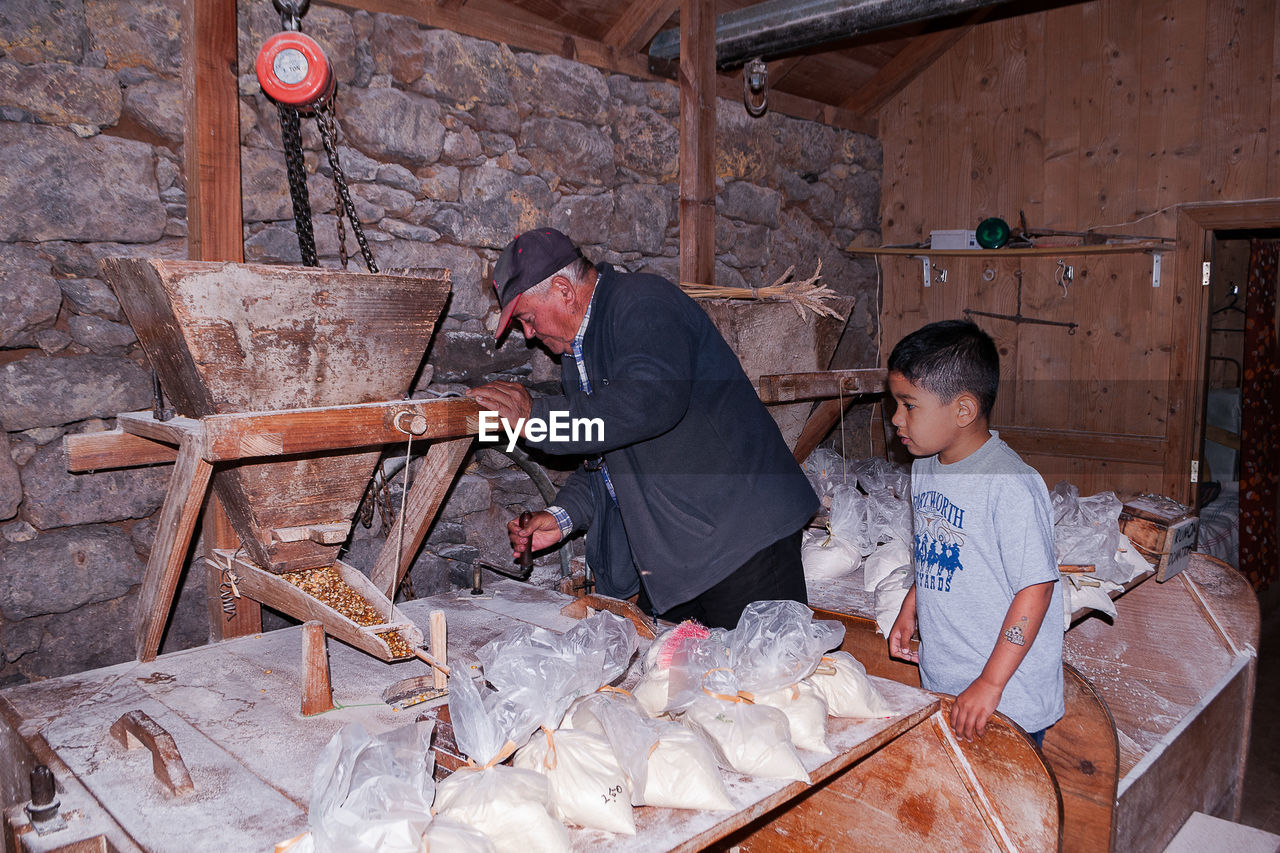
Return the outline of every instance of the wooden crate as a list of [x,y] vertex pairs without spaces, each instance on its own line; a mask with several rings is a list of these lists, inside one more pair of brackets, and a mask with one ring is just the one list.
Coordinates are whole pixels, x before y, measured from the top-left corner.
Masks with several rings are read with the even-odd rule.
[[1156,580],[1161,583],[1178,574],[1186,567],[1197,537],[1199,520],[1197,516],[1184,505],[1165,497],[1143,495],[1124,503],[1119,520],[1120,529],[1156,569]]

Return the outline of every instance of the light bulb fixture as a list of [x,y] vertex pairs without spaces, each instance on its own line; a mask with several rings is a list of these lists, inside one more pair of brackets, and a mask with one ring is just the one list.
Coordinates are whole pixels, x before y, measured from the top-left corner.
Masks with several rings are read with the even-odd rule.
[[754,117],[761,117],[768,109],[768,91],[767,66],[762,58],[757,57],[748,61],[743,69],[744,104],[748,114]]

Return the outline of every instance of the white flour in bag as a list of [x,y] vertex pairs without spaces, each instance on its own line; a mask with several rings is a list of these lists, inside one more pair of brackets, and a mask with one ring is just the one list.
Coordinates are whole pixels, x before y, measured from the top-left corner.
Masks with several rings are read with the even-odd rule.
[[664,726],[655,748],[650,754],[646,784],[641,799],[644,804],[659,807],[711,810],[730,810],[734,808],[730,800],[714,756],[704,741],[695,732],[673,723]]
[[828,709],[825,700],[812,686],[804,682],[767,693],[753,695],[755,703],[775,708],[783,712],[787,719],[791,741],[798,748],[823,753],[831,752],[826,742]]
[[808,782],[809,778],[790,740],[788,723],[784,713],[772,707],[727,701],[710,697],[703,697],[695,701],[681,718],[682,722],[704,737],[725,767],[752,776],[798,780]]
[[426,849],[432,851],[448,851],[448,853],[495,853],[495,848],[486,836],[475,828],[456,820],[444,817],[437,817],[430,824],[425,834]]
[[[818,670],[805,680],[826,702],[828,711],[831,715],[841,717],[874,718],[892,716],[892,710],[868,677],[864,666],[847,652],[840,651],[825,655]],[[825,666],[835,667],[835,674],[822,674]]]
[[568,853],[571,848],[568,830],[550,812],[550,791],[546,777],[531,771],[498,765],[484,770],[461,769],[436,784],[434,809],[438,815],[460,821],[484,833],[498,853]]
[[529,743],[516,752],[513,761],[515,767],[537,772],[546,776],[550,785],[552,802],[558,817],[573,825],[629,835],[635,835],[630,786],[608,741],[601,735],[581,729],[560,729],[552,733],[550,745],[544,734],[535,734]]
[[644,674],[632,690],[632,694],[638,702],[646,714],[653,718],[662,714],[668,703],[670,669],[655,669]]

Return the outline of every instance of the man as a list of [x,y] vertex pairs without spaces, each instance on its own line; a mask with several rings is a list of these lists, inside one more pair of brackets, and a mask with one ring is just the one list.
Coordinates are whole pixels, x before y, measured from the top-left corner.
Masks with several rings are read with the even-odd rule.
[[526,443],[549,453],[584,455],[588,460],[565,482],[554,504],[522,526],[516,519],[507,526],[515,554],[547,548],[575,531],[587,529],[587,558],[600,592],[622,598],[638,595],[641,607],[670,619],[695,618],[707,625],[733,628],[746,604],[767,598],[807,601],[800,555],[800,530],[818,508],[818,500],[733,353],[702,309],[672,283],[658,276],[620,272],[605,264],[593,266],[563,233],[546,227],[522,234],[505,248],[492,274],[502,312],[496,335],[500,339],[512,321],[561,358],[563,394],[533,400],[523,385],[496,381],[468,392],[487,410],[495,411],[513,427],[522,419],[548,422],[556,412],[571,419],[599,419],[602,430],[583,429],[567,442],[526,435]]

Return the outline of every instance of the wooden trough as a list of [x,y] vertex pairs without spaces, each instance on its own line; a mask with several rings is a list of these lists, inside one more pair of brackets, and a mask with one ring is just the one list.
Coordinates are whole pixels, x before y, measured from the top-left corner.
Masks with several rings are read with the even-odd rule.
[[385,640],[286,583],[272,583],[269,576],[333,566],[385,445],[418,439],[434,441],[370,578],[337,564],[371,606],[385,615],[382,634],[400,624],[407,643],[421,642],[421,634],[390,604],[408,558],[418,549],[476,432],[477,404],[464,399],[406,401],[450,289],[447,270],[416,277],[358,274],[321,269],[142,259],[108,259],[102,265],[177,415],[160,411],[120,414],[115,432],[67,437],[68,469],[76,471],[176,460],[142,587],[137,652],[140,661],[155,657],[190,540],[210,483],[238,541],[218,557],[211,542],[206,554],[213,571],[231,570],[251,598],[302,620],[319,619],[330,633],[387,661],[412,655],[392,652]]

